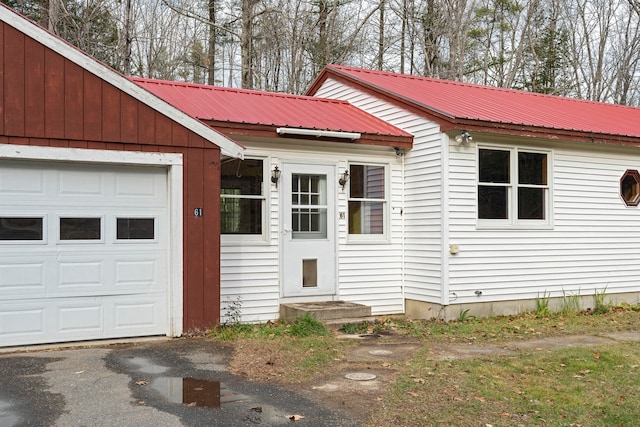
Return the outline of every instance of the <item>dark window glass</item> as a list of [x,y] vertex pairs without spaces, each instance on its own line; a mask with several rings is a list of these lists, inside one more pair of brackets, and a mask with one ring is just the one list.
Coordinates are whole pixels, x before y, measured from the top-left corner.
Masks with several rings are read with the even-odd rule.
[[101,218],[60,218],[60,240],[101,240]]
[[480,185],[478,188],[478,217],[482,219],[508,219],[508,191],[507,187],[499,186],[484,186]]
[[43,240],[43,218],[4,217],[0,218],[0,240],[6,241],[19,240]]
[[221,233],[226,234],[262,234],[263,212],[263,160],[246,159],[229,161],[222,164],[221,171]]
[[479,149],[479,181],[487,183],[510,183],[510,151]]
[[155,235],[154,230],[155,219],[151,218],[117,218],[117,239],[127,240],[128,239],[154,239]]
[[236,160],[223,163],[221,167],[221,188],[227,190],[237,190],[233,194],[248,195],[262,195],[263,169],[262,160],[255,160],[247,159],[245,160]]
[[547,155],[545,154],[524,152],[518,152],[518,180],[519,184],[543,185],[547,185]]
[[545,219],[545,190],[542,188],[532,188],[522,187],[518,189],[518,219],[535,219],[540,220]]
[[262,208],[263,200],[259,199],[225,198],[221,198],[221,230],[223,234],[262,234]]

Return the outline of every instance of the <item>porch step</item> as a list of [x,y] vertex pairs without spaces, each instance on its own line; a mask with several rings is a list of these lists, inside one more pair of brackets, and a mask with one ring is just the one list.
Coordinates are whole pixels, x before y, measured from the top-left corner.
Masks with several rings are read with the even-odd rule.
[[280,304],[280,319],[287,322],[292,322],[302,317],[307,313],[319,321],[325,323],[331,320],[350,318],[348,319],[361,319],[371,317],[371,307],[365,305],[344,301],[325,301],[327,302],[298,303]]

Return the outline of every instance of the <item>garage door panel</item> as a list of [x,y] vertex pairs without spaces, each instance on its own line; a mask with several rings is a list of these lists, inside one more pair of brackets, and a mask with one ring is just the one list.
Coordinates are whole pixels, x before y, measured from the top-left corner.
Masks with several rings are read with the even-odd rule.
[[[13,229],[4,231],[4,240],[0,240],[0,346],[166,334],[169,322],[168,278],[169,218],[167,172],[164,168],[13,161],[0,161],[0,218],[8,218],[5,226],[27,226],[23,218],[42,217],[38,239],[29,240],[28,232],[21,230],[18,239]],[[60,239],[61,217],[81,220],[62,222],[69,239]],[[127,228],[118,235],[118,218],[125,218]],[[99,235],[95,231],[95,221],[83,221],[87,218],[100,218]],[[91,238],[75,240],[83,232]]]
[[58,178],[58,195],[62,197],[71,197],[76,196],[100,198],[104,198],[106,195],[103,183],[103,174],[99,173],[88,173],[85,171],[67,170],[59,171]]
[[45,266],[44,262],[28,262],[27,260],[17,261],[3,256],[0,265],[0,299],[14,297],[18,298],[27,294],[36,297],[45,295]]
[[106,334],[112,336],[125,336],[133,332],[141,330],[154,331],[160,329],[166,328],[167,324],[166,316],[164,316],[166,302],[166,298],[160,294],[155,295],[135,295],[110,298],[105,305],[105,312],[107,319],[106,324],[112,325],[112,329],[105,330]]
[[57,284],[57,290],[64,292],[74,292],[82,290],[87,290],[103,288],[105,283],[104,270],[104,260],[98,259],[84,261],[80,260],[58,262],[59,272]]
[[104,326],[104,317],[102,299],[95,299],[93,303],[84,299],[74,303],[61,303],[57,310],[56,323],[57,335],[65,337],[65,339],[74,338],[80,339],[95,336],[101,337]]
[[40,197],[45,194],[45,189],[46,175],[45,171],[39,170],[34,167],[27,169],[23,167],[9,166],[4,162],[0,162],[0,196],[11,196],[23,198],[36,196]]
[[24,342],[30,342],[35,339],[40,339],[45,336],[45,331],[46,305],[44,301],[39,302],[26,302],[19,301],[8,303],[0,314],[0,344],[5,345],[20,344]]

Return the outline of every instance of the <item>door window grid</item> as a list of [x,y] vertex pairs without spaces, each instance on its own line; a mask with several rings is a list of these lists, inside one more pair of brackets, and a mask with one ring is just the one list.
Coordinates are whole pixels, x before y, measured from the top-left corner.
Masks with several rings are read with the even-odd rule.
[[292,229],[295,238],[326,238],[326,217],[327,213],[326,200],[326,177],[321,175],[292,174],[292,190],[291,195],[292,199]]

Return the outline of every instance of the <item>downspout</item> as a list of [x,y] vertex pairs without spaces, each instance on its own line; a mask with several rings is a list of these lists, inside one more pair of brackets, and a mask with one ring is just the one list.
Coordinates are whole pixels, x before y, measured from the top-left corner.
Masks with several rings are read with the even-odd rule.
[[406,314],[405,282],[405,211],[405,189],[406,185],[405,178],[405,159],[406,151],[403,151],[401,157],[401,208],[400,212],[401,216],[401,288],[402,310],[403,314]]
[[450,303],[450,296],[449,292],[450,288],[449,277],[449,250],[448,246],[449,238],[449,181],[449,146],[448,142],[449,138],[446,133],[441,132],[441,200],[441,204],[440,208],[442,221],[441,228],[441,301],[444,310]]

